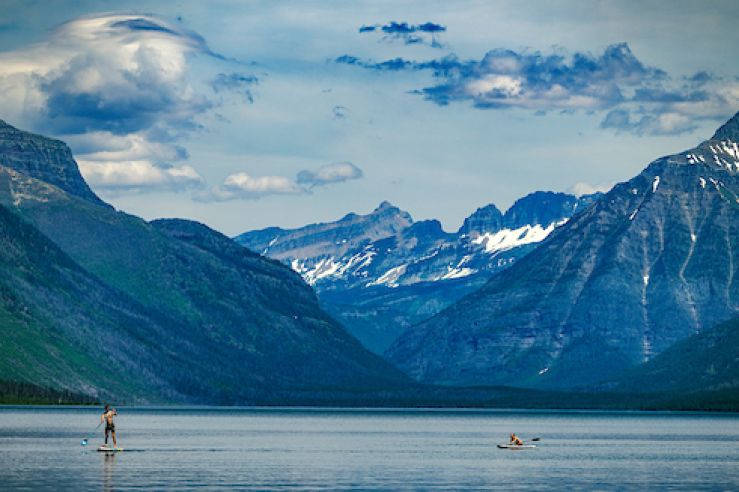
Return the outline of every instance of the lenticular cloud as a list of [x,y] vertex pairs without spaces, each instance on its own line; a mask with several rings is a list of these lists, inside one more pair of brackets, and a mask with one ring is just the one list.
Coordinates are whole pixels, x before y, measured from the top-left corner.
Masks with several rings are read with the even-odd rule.
[[177,167],[172,164],[188,155],[172,142],[198,128],[197,117],[214,107],[208,97],[196,90],[190,79],[189,58],[194,55],[216,56],[200,36],[154,16],[106,14],[81,18],[59,26],[47,40],[22,50],[0,54],[0,90],[7,95],[0,102],[0,110],[12,120],[21,122],[35,130],[65,137],[81,148],[96,147],[93,152],[76,152],[83,172],[98,187],[124,188],[191,185],[203,180],[190,166]]

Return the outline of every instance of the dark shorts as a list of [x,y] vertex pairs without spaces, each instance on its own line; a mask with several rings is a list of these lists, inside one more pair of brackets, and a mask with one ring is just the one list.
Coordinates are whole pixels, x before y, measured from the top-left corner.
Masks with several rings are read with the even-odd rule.
[[105,430],[106,434],[108,432],[115,432],[115,425],[113,424],[106,424]]

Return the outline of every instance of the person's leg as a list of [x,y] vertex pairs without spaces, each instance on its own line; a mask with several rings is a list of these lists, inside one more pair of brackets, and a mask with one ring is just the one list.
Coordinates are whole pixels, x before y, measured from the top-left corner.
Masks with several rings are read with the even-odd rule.
[[117,447],[116,437],[115,430],[112,430],[111,432],[112,436],[112,440],[113,440],[114,447]]
[[109,430],[106,426],[105,431],[105,437],[104,442],[107,446],[108,440]]

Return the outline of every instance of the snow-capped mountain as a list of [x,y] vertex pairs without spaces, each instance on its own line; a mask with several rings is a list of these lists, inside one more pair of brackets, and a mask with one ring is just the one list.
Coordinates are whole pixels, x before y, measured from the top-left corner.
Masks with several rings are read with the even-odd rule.
[[501,384],[569,388],[596,383],[617,376],[619,372],[650,359],[677,342],[739,314],[739,112],[709,139],[692,149],[655,160],[633,179],[619,184],[588,208],[551,233],[537,248],[506,271],[491,278],[485,286],[403,334],[385,355],[417,380],[455,385],[490,385]]
[[445,232],[437,219],[414,222],[409,214],[385,201],[368,215],[349,214],[335,222],[310,225],[294,230],[271,228],[245,233],[235,238],[237,242],[255,251],[288,264],[316,289],[323,304],[336,316],[367,346],[381,353],[404,328],[429,316],[483,284],[493,274],[509,266],[566,221],[578,210],[585,208],[594,200],[594,196],[576,197],[562,193],[537,192],[520,199],[503,214],[492,204],[479,209],[466,219],[456,233]]

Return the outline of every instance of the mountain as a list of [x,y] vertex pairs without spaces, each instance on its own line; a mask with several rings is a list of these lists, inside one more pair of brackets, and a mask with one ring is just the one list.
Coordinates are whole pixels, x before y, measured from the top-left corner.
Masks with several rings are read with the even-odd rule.
[[[360,245],[390,236],[410,225],[412,221],[410,215],[384,201],[370,214],[363,216],[351,213],[336,222],[318,224],[294,230],[285,230],[275,227],[243,234],[235,238],[237,242],[263,255],[280,260],[299,258],[311,259],[329,257],[340,257]],[[324,275],[324,268],[317,266],[311,279],[317,280]]]
[[507,384],[540,387],[570,388],[605,380],[632,366],[651,359],[675,343],[739,314],[739,274],[739,148],[738,113],[709,140],[690,150],[655,160],[639,175],[615,187],[589,207],[558,228],[534,250],[510,268],[491,278],[486,285],[400,337],[385,355],[418,381],[460,385]]
[[433,315],[485,283],[492,274],[506,268],[579,210],[586,208],[598,195],[577,198],[563,193],[536,192],[518,200],[503,214],[492,204],[476,210],[456,233],[446,233],[437,219],[414,222],[408,213],[386,202],[367,215],[349,214],[335,222],[310,225],[292,230],[271,228],[240,234],[235,240],[250,249],[288,264],[316,289],[323,306],[371,350],[381,354],[407,327]]
[[615,384],[607,385],[611,389],[630,392],[676,393],[721,392],[733,392],[736,400],[739,393],[739,318],[735,318],[713,328],[691,336],[675,344],[648,362],[633,369],[618,378]]
[[282,264],[251,252],[202,224],[183,220],[146,221],[113,209],[88,190],[64,143],[8,128],[0,134],[0,144],[0,202],[4,224],[0,241],[7,245],[3,264],[1,328],[13,343],[0,344],[0,378],[79,392],[139,401],[218,403],[268,402],[275,397],[288,402],[291,395],[316,390],[397,388],[409,385],[405,376],[362,346],[320,308],[314,292],[298,275]]

